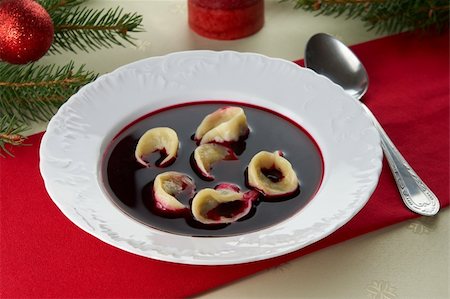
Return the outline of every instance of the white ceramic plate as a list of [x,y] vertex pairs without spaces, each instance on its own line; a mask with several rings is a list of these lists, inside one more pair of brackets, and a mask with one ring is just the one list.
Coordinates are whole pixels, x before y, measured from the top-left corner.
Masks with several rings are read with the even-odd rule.
[[[180,263],[209,265],[232,264],[262,260],[291,252],[304,247],[327,236],[346,223],[365,205],[377,184],[381,168],[382,153],[377,132],[358,103],[328,79],[291,62],[250,53],[199,51],[192,51],[151,58],[133,63],[101,77],[86,86],[64,104],[50,122],[43,138],[40,150],[40,168],[49,194],[61,211],[74,223],[82,229],[109,244],[130,252],[155,259]],[[273,226],[251,233],[228,237],[205,238],[183,236],[163,232],[146,226],[127,216],[112,203],[105,190],[100,173],[102,156],[106,147],[119,130],[134,120],[157,109],[186,102],[206,100],[230,100],[252,104],[274,110],[290,118],[305,128],[314,138],[322,152],[324,165],[324,177],[320,188],[312,200],[294,216]]]

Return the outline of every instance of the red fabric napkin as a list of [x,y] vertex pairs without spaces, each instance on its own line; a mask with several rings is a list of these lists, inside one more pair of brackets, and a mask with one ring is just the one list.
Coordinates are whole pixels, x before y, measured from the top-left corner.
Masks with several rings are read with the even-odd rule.
[[[17,158],[0,159],[1,173],[1,217],[0,295],[4,298],[44,297],[123,298],[185,297],[199,293],[320,249],[371,231],[417,216],[404,207],[388,167],[384,163],[379,185],[364,209],[347,224],[332,235],[302,250],[270,260],[240,265],[214,267],[181,265],[153,260],[131,254],[106,244],[76,227],[59,211],[46,193],[38,168],[38,151],[41,134],[30,137],[28,141],[32,146],[12,149]],[[409,162],[440,199],[442,207],[449,205],[449,41],[448,34],[437,36],[409,33],[376,40],[352,47],[365,65],[370,75],[371,85],[365,100],[392,139]]]

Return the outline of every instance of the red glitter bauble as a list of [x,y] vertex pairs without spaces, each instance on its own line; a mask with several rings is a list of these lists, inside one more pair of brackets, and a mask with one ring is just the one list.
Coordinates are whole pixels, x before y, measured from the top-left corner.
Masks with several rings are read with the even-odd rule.
[[25,64],[40,59],[49,49],[53,41],[54,29],[51,18],[45,9],[35,1],[31,0],[0,0],[0,60],[15,64]]

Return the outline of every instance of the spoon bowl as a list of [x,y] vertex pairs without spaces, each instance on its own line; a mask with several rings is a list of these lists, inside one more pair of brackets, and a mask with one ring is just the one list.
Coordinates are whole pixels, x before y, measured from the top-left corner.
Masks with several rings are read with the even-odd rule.
[[[360,100],[367,90],[369,85],[368,75],[366,70],[358,58],[347,46],[337,39],[325,33],[319,33],[310,38],[306,46],[305,55],[305,66],[327,77],[340,86],[350,95],[357,100]],[[398,150],[368,107],[361,103],[363,108],[369,116],[380,135],[381,145],[388,162],[403,201],[408,208],[412,211],[422,215],[429,216],[435,215],[440,210],[440,204],[438,199],[419,177]]]
[[324,33],[320,33],[313,36],[308,42],[305,54],[305,66],[319,73],[324,75],[343,88],[348,94],[357,99],[361,99],[368,89],[369,84],[369,80],[367,72],[364,66],[352,51],[341,42]]

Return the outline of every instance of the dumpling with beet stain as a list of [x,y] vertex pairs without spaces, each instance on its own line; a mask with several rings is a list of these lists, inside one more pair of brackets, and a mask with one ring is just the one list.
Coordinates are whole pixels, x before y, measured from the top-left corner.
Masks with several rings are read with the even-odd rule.
[[231,143],[239,141],[241,138],[245,138],[249,133],[249,129],[246,116],[243,109],[239,107],[229,106],[219,109],[206,116],[197,128],[195,135],[195,140],[201,144],[212,143]]
[[233,184],[220,184],[214,189],[208,188],[200,190],[195,196],[192,201],[191,208],[194,219],[204,224],[225,224],[232,223],[242,218],[248,214],[253,206],[253,202],[258,199],[259,195],[257,191],[252,190],[245,192],[241,192],[239,187]]
[[232,160],[236,160],[238,159],[234,152],[229,148],[225,146],[218,144],[210,143],[212,144],[204,144],[197,147],[194,151],[192,157],[191,162],[195,171],[205,180],[211,181],[215,179],[214,175],[211,172],[213,165],[221,161]]
[[150,162],[149,164],[148,158],[152,153],[157,152],[161,152],[162,161],[156,164],[156,166],[161,167],[166,167],[173,163],[177,156],[179,146],[179,142],[177,134],[173,129],[166,127],[156,127],[158,128],[153,128],[147,131],[142,135],[137,144],[135,151],[135,156],[137,161],[146,167],[150,167]]
[[195,184],[192,178],[183,173],[172,171],[157,174],[153,184],[153,192],[154,206],[157,210],[159,212],[163,214],[172,215],[182,214],[189,210],[188,206],[182,203],[178,198],[185,197],[189,200],[195,195]]
[[276,151],[272,153],[265,151],[261,151],[252,158],[247,169],[247,181],[249,186],[256,189],[262,193],[268,198],[281,197],[288,196],[295,193],[299,188],[299,180],[291,164],[283,155],[282,151]]

